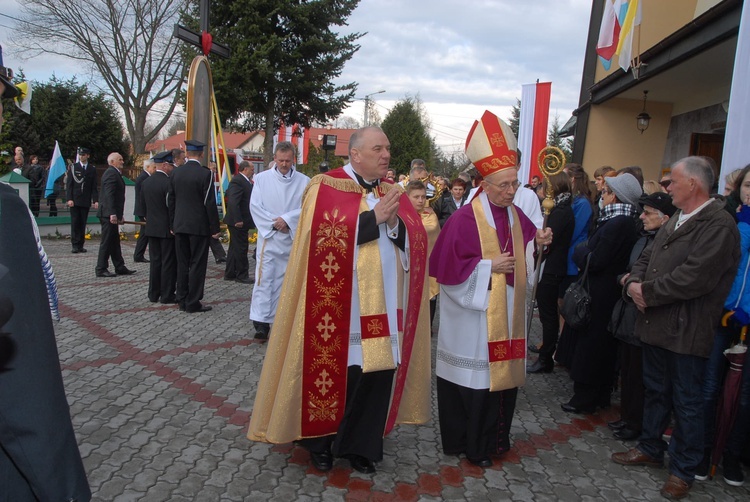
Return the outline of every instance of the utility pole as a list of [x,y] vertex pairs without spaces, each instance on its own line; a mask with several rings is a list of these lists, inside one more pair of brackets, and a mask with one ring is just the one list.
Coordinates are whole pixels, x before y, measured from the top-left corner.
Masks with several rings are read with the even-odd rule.
[[366,128],[369,124],[370,108],[372,101],[369,97],[378,94],[385,93],[385,90],[382,90],[369,94],[364,97],[364,111],[363,124]]

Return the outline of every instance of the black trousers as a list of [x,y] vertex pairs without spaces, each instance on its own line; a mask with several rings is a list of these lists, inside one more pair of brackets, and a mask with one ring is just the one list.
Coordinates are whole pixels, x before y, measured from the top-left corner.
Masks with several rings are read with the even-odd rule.
[[330,448],[334,456],[343,457],[358,455],[373,461],[381,461],[383,456],[383,438],[388,412],[393,379],[396,370],[388,370],[362,374],[361,366],[349,366],[347,372],[347,393],[344,415],[336,434],[317,438],[302,439],[296,443],[312,452],[326,451]]
[[437,377],[437,389],[440,429],[444,454],[455,455],[463,453],[474,460],[490,455],[506,453],[510,448],[509,435],[516,403],[518,388],[503,391],[491,392],[487,389],[473,389],[464,387],[439,377]]
[[247,279],[249,277],[248,240],[248,229],[244,227],[242,228],[237,228],[233,226],[228,226],[230,237],[230,241],[224,277],[229,278]]
[[29,190],[29,207],[32,213],[35,217],[39,216],[40,207],[40,203],[42,195],[42,190],[34,188]]
[[125,269],[125,263],[121,251],[119,232],[119,228],[118,224],[111,224],[109,219],[100,218],[101,226],[101,241],[96,268],[96,272],[102,272],[108,269],[109,261],[111,259],[115,272],[121,271]]
[[227,255],[219,239],[214,239],[213,237],[209,237],[209,243],[211,251],[215,260],[226,259]]
[[176,289],[177,268],[177,264],[175,252],[175,238],[162,238],[150,237],[148,241],[150,257],[149,278],[148,297],[151,302],[161,301],[161,303],[170,303],[176,300],[175,287]]
[[56,197],[55,195],[51,195],[51,196],[47,198],[47,204],[49,207],[49,216],[51,217],[55,217],[59,214],[58,213],[56,202]]
[[560,326],[558,310],[558,294],[560,285],[565,276],[549,274],[544,274],[541,279],[537,288],[536,297],[542,329],[542,346],[539,353],[539,358],[542,363],[550,366],[554,364],[553,359],[557,344]]
[[[146,250],[149,240],[145,233],[145,227],[141,226],[139,232],[139,236],[136,242],[134,254],[134,261],[140,261],[144,259],[144,254]],[[145,221],[140,217],[136,217],[136,221]]]
[[645,392],[643,380],[643,357],[641,347],[630,344],[624,342],[620,342],[620,347],[621,367],[620,371],[621,381],[621,419],[627,423],[629,428],[638,431],[642,429],[644,406]]
[[71,224],[71,240],[72,248],[76,250],[84,249],[84,247],[86,224],[90,208],[81,206],[74,205],[74,206],[70,208]]
[[177,233],[175,237],[175,245],[177,264],[176,299],[188,311],[194,310],[200,307],[200,301],[203,297],[205,281],[210,236],[204,235],[183,234]]

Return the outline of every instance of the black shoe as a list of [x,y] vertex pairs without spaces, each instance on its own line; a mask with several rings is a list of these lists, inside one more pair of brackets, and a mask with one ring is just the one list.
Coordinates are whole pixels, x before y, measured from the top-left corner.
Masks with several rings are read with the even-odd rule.
[[709,476],[710,465],[711,455],[712,448],[704,448],[704,453],[703,457],[701,461],[698,465],[695,472],[694,476],[695,480],[702,481],[706,481]]
[[80,252],[79,249],[73,248],[71,251],[71,253],[76,254]]
[[226,281],[233,281],[237,278],[235,277],[231,277],[225,276],[222,278]]
[[163,299],[160,302],[160,303],[165,304],[174,304],[178,303],[176,299],[177,298],[171,297],[173,298]]
[[216,259],[216,261],[217,264],[226,263],[226,258],[220,258]]
[[723,455],[722,465],[724,481],[731,486],[740,487],[744,485],[744,476],[740,462],[738,457],[726,450]]
[[212,306],[206,305],[201,305],[194,309],[185,309],[185,312],[190,313],[196,313],[207,312],[212,310]]
[[78,252],[81,253],[85,253],[88,251],[84,248],[79,248]]
[[528,347],[528,351],[534,353],[539,353],[541,348],[541,343],[539,346],[535,345],[529,345]]
[[270,332],[270,324],[261,322],[253,321],[253,325],[255,330],[255,338],[262,340],[267,340]]
[[467,460],[474,465],[484,468],[490,467],[493,465],[491,459],[487,456],[476,458],[468,457],[467,455]]
[[139,263],[150,263],[150,260],[145,258],[140,258],[138,259],[134,259],[134,262]]
[[527,373],[531,374],[542,373],[552,373],[554,365],[551,363],[543,363],[539,358],[534,364],[527,368]]
[[621,419],[616,421],[610,422],[608,422],[607,425],[612,431],[618,431],[626,427],[628,423]]
[[186,309],[185,304],[178,301],[179,307],[179,311],[183,311],[183,313]]
[[595,406],[585,407],[578,407],[568,403],[561,404],[561,409],[566,412],[570,413],[587,414],[593,414],[595,411]]
[[118,270],[116,270],[116,274],[119,275],[131,275],[136,273],[136,271],[125,268]]
[[159,302],[159,298],[149,298],[149,300],[151,303],[155,303]]
[[371,474],[376,472],[373,462],[366,458],[358,455],[351,455],[349,459],[351,467],[355,470],[361,473],[366,474]]
[[238,278],[234,279],[235,282],[245,284],[251,284],[254,282],[250,279],[248,278],[240,279],[242,278]]
[[105,271],[97,272],[96,273],[96,277],[108,277],[106,278],[112,277],[116,277],[116,274],[114,274],[108,271],[109,270],[103,270]]
[[310,452],[311,461],[314,467],[320,471],[325,472],[330,471],[333,466],[333,459],[332,455],[330,451],[314,452]]
[[637,439],[640,435],[640,432],[632,429],[626,426],[613,433],[616,439],[624,441],[629,441]]

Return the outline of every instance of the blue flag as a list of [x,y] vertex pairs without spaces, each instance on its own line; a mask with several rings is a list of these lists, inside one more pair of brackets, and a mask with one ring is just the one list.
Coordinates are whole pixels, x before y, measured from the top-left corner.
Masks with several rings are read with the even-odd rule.
[[48,198],[54,191],[54,185],[56,180],[66,172],[66,164],[61,154],[58,142],[56,141],[52,158],[50,162],[45,192],[45,198]]

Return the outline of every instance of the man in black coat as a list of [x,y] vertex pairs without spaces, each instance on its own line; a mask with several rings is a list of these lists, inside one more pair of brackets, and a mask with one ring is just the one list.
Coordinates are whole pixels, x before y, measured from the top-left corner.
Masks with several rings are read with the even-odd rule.
[[[144,221],[145,215],[145,208],[141,194],[141,190],[143,181],[153,174],[156,168],[154,163],[154,159],[146,159],[143,163],[143,170],[135,180],[135,190],[134,215],[137,221]],[[150,260],[145,259],[144,255],[148,243],[148,239],[142,226],[139,232],[139,236],[136,242],[134,254],[134,262],[139,262],[146,263]]]
[[163,304],[177,303],[175,293],[177,269],[175,251],[175,239],[170,229],[169,210],[167,202],[171,186],[170,178],[173,168],[171,152],[164,152],[154,157],[154,164],[155,172],[142,182],[141,197],[146,225],[143,233],[149,238],[150,267],[148,297],[151,302],[159,301]]
[[87,252],[84,247],[86,226],[89,210],[93,202],[94,209],[98,209],[99,194],[97,184],[97,173],[94,165],[88,163],[90,152],[89,148],[78,148],[79,161],[69,168],[67,174],[67,205],[70,209],[71,221],[71,235],[72,253]]
[[[101,223],[101,241],[96,268],[96,277],[113,277],[117,275],[129,275],[136,272],[126,268],[122,255],[119,234],[119,225],[123,223],[123,218],[125,198],[125,185],[121,172],[124,162],[122,155],[114,151],[108,157],[109,166],[102,177],[101,202],[97,214]],[[109,272],[108,265],[110,257],[115,270],[115,274]]]
[[226,280],[234,280],[241,283],[249,284],[253,281],[249,278],[248,243],[248,230],[255,227],[249,208],[251,194],[253,186],[250,180],[253,173],[253,165],[247,161],[242,161],[239,165],[240,171],[231,179],[226,194],[226,204],[227,214],[224,219],[230,235],[230,244],[224,278]]
[[187,162],[174,170],[171,177],[172,189],[169,199],[169,209],[171,228],[174,233],[177,259],[177,277],[176,294],[180,309],[188,313],[209,311],[212,307],[201,304],[204,288],[210,237],[218,238],[219,230],[219,218],[215,198],[213,175],[209,169],[201,164],[205,144],[195,140],[187,140],[186,145]]

